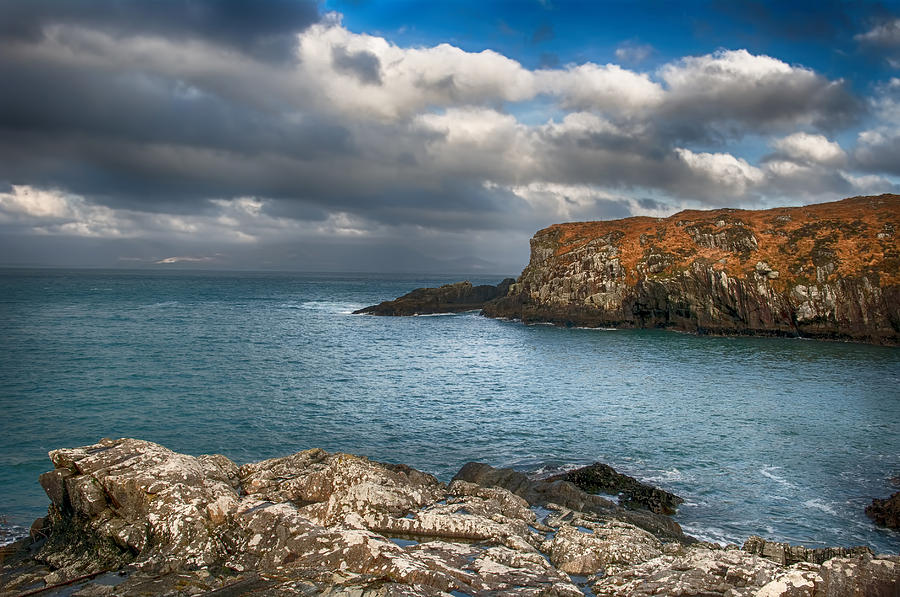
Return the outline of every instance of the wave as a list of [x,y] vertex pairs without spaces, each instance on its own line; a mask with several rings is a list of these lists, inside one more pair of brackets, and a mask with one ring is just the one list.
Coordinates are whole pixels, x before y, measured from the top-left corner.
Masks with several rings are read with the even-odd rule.
[[742,539],[731,534],[720,528],[712,526],[704,526],[680,523],[683,530],[689,535],[706,542],[713,543],[724,546],[731,544],[742,545]]
[[141,308],[146,309],[157,309],[177,306],[180,304],[179,301],[174,300],[170,301],[166,301],[158,302],[142,306]]
[[309,310],[331,312],[341,314],[351,314],[356,310],[364,307],[364,305],[352,303],[331,301],[308,301],[300,303],[286,303],[279,306],[285,308],[289,308]]
[[832,515],[837,515],[837,511],[828,504],[816,498],[812,498],[814,499],[807,500],[802,503],[808,508],[813,508]]
[[585,464],[567,463],[562,464],[550,464],[542,465],[529,474],[533,477],[538,479],[568,472],[586,466]]
[[783,477],[774,473],[774,471],[781,470],[783,467],[775,466],[764,466],[759,471],[761,475],[785,487],[796,489],[798,486]]
[[684,473],[677,468],[674,467],[670,469],[664,469],[648,476],[641,476],[640,479],[644,482],[651,484],[662,484],[687,481],[693,477]]
[[10,544],[20,539],[27,537],[29,532],[26,528],[16,525],[4,525],[0,525],[0,547]]

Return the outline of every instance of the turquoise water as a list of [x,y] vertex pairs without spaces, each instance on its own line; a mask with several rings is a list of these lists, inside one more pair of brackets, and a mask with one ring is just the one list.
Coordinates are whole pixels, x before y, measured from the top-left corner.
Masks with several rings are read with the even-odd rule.
[[[470,459],[529,471],[601,461],[687,498],[676,519],[691,533],[710,540],[741,542],[751,534],[810,545],[868,545],[881,552],[899,552],[900,534],[875,528],[862,512],[869,500],[897,491],[888,480],[900,473],[900,349],[787,339],[703,338],[668,332],[564,329],[491,320],[472,314],[406,318],[353,317],[349,311],[421,287],[460,279],[371,276],[6,270],[0,273],[0,509],[5,533],[16,533],[45,511],[47,503],[36,477],[51,466],[45,453],[52,448],[90,444],[102,437],[139,436],[191,454],[220,452],[241,463],[316,447],[409,464],[447,480]],[[472,282],[496,283],[498,276]]]

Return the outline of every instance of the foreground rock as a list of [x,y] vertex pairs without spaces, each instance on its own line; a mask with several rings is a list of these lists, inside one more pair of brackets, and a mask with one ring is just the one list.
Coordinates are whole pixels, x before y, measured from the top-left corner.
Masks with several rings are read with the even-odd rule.
[[455,313],[474,310],[481,310],[487,302],[507,295],[509,288],[516,281],[509,277],[495,286],[489,285],[474,286],[467,281],[444,285],[438,288],[420,288],[396,299],[355,311],[354,314],[368,314],[390,316],[403,316],[440,313]]
[[587,493],[601,493],[619,495],[619,504],[631,508],[643,508],[655,513],[667,515],[675,514],[678,506],[685,501],[678,496],[657,488],[645,484],[629,476],[618,472],[608,465],[598,462],[587,466],[550,477],[546,480],[551,481],[561,480],[570,482]]
[[[52,501],[47,518],[36,522],[31,539],[3,548],[0,593],[7,595],[53,590],[81,597],[101,595],[349,595],[361,596],[514,595],[580,596],[589,588],[599,595],[754,595],[781,596],[896,595],[900,587],[900,558],[848,552],[824,561],[775,562],[766,557],[795,551],[763,543],[755,553],[689,541],[664,515],[622,509],[565,481],[529,481],[503,470],[470,463],[449,486],[407,466],[376,463],[360,457],[313,450],[239,467],[223,456],[187,456],[141,440],[124,439],[50,452],[55,469],[39,479]],[[516,486],[516,494],[491,481]]]
[[637,217],[611,221],[558,224],[537,232],[531,241],[531,259],[507,297],[485,304],[485,315],[567,325],[602,327],[670,328],[700,333],[798,336],[892,344],[900,343],[900,242],[900,195],[882,195],[807,206],[756,211],[731,209],[683,211],[668,218]]
[[896,529],[900,528],[900,492],[896,492],[886,499],[873,499],[872,504],[866,507],[865,512],[876,524],[890,528]]

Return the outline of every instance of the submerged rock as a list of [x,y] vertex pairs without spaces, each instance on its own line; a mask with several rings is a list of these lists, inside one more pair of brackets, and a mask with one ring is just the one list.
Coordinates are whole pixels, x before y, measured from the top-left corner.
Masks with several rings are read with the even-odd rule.
[[[314,450],[241,466],[220,455],[192,457],[143,440],[121,439],[50,453],[55,469],[39,478],[52,502],[47,517],[34,523],[32,537],[1,549],[0,595],[49,590],[81,597],[101,595],[350,595],[365,596],[530,595],[578,597],[589,587],[598,595],[692,594],[697,595],[824,595],[895,595],[900,587],[900,558],[834,550],[839,556],[819,564],[806,561],[787,566],[752,553],[692,542],[671,519],[658,514],[622,509],[565,481],[534,481],[511,471],[470,463],[448,487],[431,476],[402,465],[377,463],[361,457]],[[797,549],[786,545],[779,553],[795,554]],[[775,544],[762,542],[764,555]]]
[[872,504],[866,507],[865,511],[866,515],[874,521],[878,525],[896,529],[900,528],[900,492],[896,492],[886,499],[873,499]]
[[467,281],[444,285],[437,288],[419,288],[394,300],[387,301],[355,311],[354,314],[367,314],[391,316],[403,316],[442,313],[455,313],[474,310],[481,310],[487,302],[507,295],[510,285],[516,281],[509,277],[495,286],[489,285],[474,286]]

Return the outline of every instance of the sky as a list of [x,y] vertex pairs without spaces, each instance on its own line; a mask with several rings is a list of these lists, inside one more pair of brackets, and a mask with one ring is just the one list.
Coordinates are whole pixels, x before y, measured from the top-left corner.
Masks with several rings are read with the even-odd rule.
[[613,1],[509,0],[499,1],[243,0],[0,0],[0,266],[517,274],[529,259],[529,238],[539,229],[558,222],[643,216],[664,217],[686,208],[760,208],[814,203],[900,190],[900,2]]

